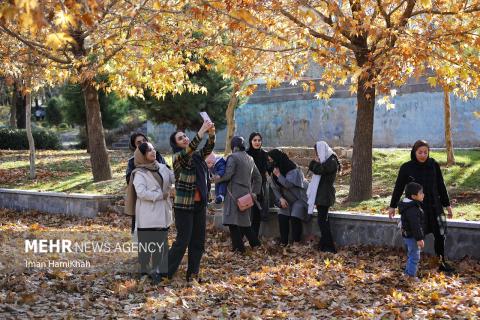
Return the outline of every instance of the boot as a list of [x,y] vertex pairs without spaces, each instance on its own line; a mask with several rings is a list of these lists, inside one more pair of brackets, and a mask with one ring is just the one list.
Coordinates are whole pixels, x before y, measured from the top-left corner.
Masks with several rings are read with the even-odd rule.
[[455,273],[455,268],[448,264],[445,260],[443,256],[440,256],[439,266],[438,270],[441,272],[451,273]]

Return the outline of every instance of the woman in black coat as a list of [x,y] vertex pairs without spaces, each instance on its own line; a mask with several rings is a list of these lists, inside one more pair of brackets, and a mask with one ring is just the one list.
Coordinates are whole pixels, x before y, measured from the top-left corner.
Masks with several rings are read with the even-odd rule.
[[252,132],[249,138],[249,147],[246,153],[253,158],[254,162],[262,177],[262,183],[261,192],[257,196],[257,201],[261,204],[262,208],[260,210],[257,206],[253,206],[251,211],[252,215],[251,219],[252,223],[252,228],[258,238],[261,220],[265,220],[268,215],[269,205],[268,201],[267,178],[267,173],[268,155],[266,151],[262,148],[262,135],[258,132]]
[[405,187],[408,183],[413,181],[422,185],[425,195],[422,206],[425,216],[425,234],[433,233],[435,253],[439,258],[439,271],[453,272],[454,268],[447,264],[445,260],[445,243],[447,228],[446,218],[443,208],[446,207],[448,214],[448,218],[452,218],[453,215],[448,194],[439,164],[434,159],[429,157],[430,148],[427,142],[418,139],[415,143],[411,151],[411,160],[403,164],[400,168],[395,185],[390,204],[389,215],[392,219]]
[[309,170],[314,174],[307,190],[308,202],[308,213],[312,215],[314,206],[317,206],[318,216],[318,223],[321,233],[321,237],[319,245],[319,249],[322,251],[336,253],[336,251],[331,232],[328,216],[329,209],[335,202],[335,192],[334,183],[336,178],[336,174],[341,168],[340,163],[336,155],[326,142],[322,141],[317,141],[315,148],[317,158],[309,163]]

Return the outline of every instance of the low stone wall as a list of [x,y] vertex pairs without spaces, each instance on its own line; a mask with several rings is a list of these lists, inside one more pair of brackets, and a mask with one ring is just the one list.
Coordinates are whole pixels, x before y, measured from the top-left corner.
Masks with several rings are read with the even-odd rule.
[[116,201],[121,198],[117,196],[95,195],[55,192],[43,192],[23,190],[7,189],[0,189],[0,208],[5,208],[17,210],[37,210],[43,212],[57,214],[73,215],[83,217],[95,217],[97,213],[105,210]]
[[[370,245],[396,247],[403,247],[403,239],[397,226],[399,218],[391,219],[383,215],[371,215],[343,212],[332,212],[330,215],[332,231],[335,243],[339,246],[356,245]],[[448,231],[446,243],[446,256],[450,259],[460,259],[466,256],[480,259],[480,222],[472,222],[453,220],[448,222]],[[277,209],[272,209],[268,221],[262,222],[260,230],[261,236],[269,238],[279,237],[278,220],[276,214]],[[320,231],[317,222],[317,218],[315,215],[309,223],[304,223],[304,235],[311,235],[320,236]],[[211,215],[207,218],[218,227],[223,228],[221,211],[217,210],[215,215]],[[433,237],[430,233],[426,238],[425,253],[434,254]]]

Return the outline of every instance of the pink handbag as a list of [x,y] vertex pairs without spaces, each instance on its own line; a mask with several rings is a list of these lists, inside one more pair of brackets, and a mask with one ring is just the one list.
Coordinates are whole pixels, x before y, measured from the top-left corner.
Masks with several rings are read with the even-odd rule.
[[251,193],[249,193],[237,199],[237,205],[240,211],[242,212],[250,208],[254,205],[254,202],[253,197]]

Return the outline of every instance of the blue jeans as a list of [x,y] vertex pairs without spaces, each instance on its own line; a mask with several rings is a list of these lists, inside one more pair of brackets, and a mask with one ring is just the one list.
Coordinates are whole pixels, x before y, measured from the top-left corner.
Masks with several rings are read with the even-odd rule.
[[404,241],[407,248],[407,262],[405,270],[405,274],[409,276],[415,277],[418,269],[418,264],[420,260],[420,249],[417,244],[417,241],[413,238],[404,238]]

